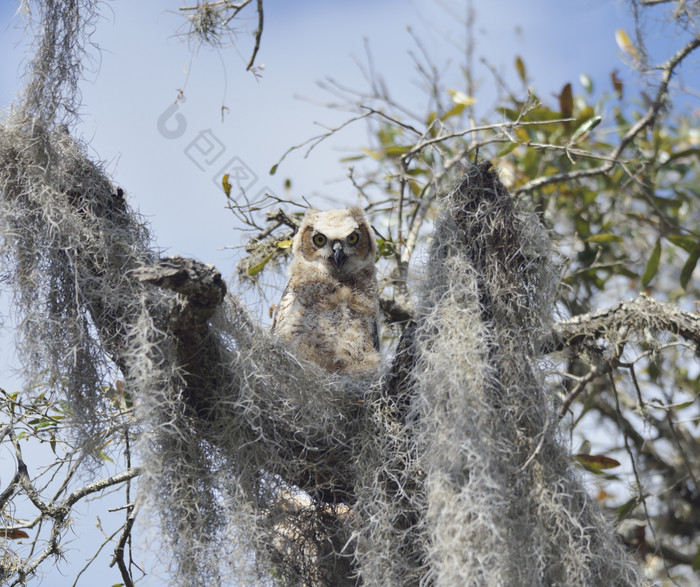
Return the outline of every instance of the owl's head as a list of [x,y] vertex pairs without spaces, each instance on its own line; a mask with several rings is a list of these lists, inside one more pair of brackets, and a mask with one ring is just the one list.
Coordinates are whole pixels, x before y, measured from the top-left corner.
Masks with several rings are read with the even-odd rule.
[[308,210],[294,239],[293,246],[294,257],[292,270],[299,265],[313,265],[315,269],[338,276],[353,275],[365,268],[374,267],[376,243],[372,235],[372,230],[361,207],[351,207],[346,209],[323,211],[312,209]]

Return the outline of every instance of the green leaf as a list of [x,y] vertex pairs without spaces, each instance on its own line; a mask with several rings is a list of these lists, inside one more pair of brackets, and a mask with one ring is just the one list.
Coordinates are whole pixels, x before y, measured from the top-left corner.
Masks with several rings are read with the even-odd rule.
[[384,151],[385,155],[390,156],[400,156],[410,152],[411,148],[410,146],[400,145],[392,145],[387,147]]
[[112,463],[114,463],[114,460],[105,453],[104,451],[100,451],[99,454],[100,458],[104,461]]
[[35,431],[52,426],[56,427],[57,423],[52,419],[42,418],[40,419],[32,419],[27,423],[34,427]]
[[377,251],[380,256],[387,257],[393,255],[395,250],[393,242],[392,242],[379,238],[376,239],[377,247]]
[[512,121],[518,120],[521,111],[502,107],[497,109],[499,113],[507,118]]
[[645,287],[649,284],[658,271],[661,253],[661,244],[660,239],[658,239],[648,261],[644,272],[641,279],[642,286]]
[[700,569],[700,549],[698,549],[698,550],[692,561],[692,569],[695,573],[696,572]]
[[465,108],[465,104],[457,104],[439,118],[442,122],[454,116],[459,116],[463,112]]
[[134,403],[132,394],[125,390],[124,397],[125,406],[130,409],[134,406]]
[[595,109],[587,105],[581,108],[577,114],[576,119],[572,124],[577,128],[587,121],[595,116]]
[[283,240],[285,241],[280,241],[276,243],[277,247],[283,249],[285,249],[291,247],[293,243],[293,240]]
[[383,157],[378,152],[365,148],[361,148],[362,152],[366,155],[376,160],[379,160]]
[[518,75],[523,84],[527,84],[526,68],[524,62],[520,56],[516,56],[515,64]]
[[349,162],[358,161],[366,158],[366,154],[360,154],[362,155],[351,156],[340,159],[340,162]]
[[624,504],[617,508],[617,521],[619,522],[623,520],[630,515],[635,508],[641,503],[641,498],[638,496],[634,496]]
[[512,142],[508,143],[498,152],[496,156],[498,157],[502,157],[508,154],[518,147],[521,143],[517,142]]
[[259,263],[248,269],[248,275],[252,277],[256,275],[261,272],[264,267],[271,259],[274,253],[273,251]]
[[690,254],[681,271],[680,279],[680,283],[683,288],[686,289],[694,271],[698,261],[700,258],[700,243],[698,243]]
[[602,121],[602,117],[598,115],[591,118],[582,123],[577,129],[574,133],[571,139],[571,143],[575,142],[591,131],[594,128]]
[[590,235],[590,222],[586,219],[578,215],[574,218],[575,229],[579,236],[584,239],[588,238],[588,235]]
[[277,164],[273,165],[270,170],[269,173],[271,175],[275,175],[276,172],[279,164],[278,162]]
[[617,274],[632,279],[636,279],[640,276],[637,273],[625,267],[621,264],[617,264],[616,269]]
[[587,238],[585,242],[596,243],[601,243],[622,242],[623,238],[617,235],[610,233],[601,233]]

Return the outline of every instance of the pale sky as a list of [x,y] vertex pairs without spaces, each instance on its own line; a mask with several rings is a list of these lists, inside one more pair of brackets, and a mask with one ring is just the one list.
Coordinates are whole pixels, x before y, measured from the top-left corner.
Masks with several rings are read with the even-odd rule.
[[[329,75],[348,86],[361,87],[361,76],[351,56],[363,57],[365,37],[370,41],[377,71],[382,72],[394,96],[411,105],[424,103],[416,87],[417,76],[406,50],[415,48],[406,27],[411,26],[440,64],[451,55],[452,63],[447,71],[448,87],[464,89],[458,70],[463,61],[453,43],[462,44],[463,20],[443,8],[447,1],[412,0],[301,1],[265,0],[265,32],[257,63],[265,65],[260,79],[245,71],[254,21],[241,33],[239,47],[216,51],[204,48],[196,54],[175,35],[182,23],[176,1],[111,0],[100,4],[103,16],[92,40],[100,46],[82,84],[82,123],[73,131],[89,143],[95,158],[103,160],[114,181],[125,189],[129,203],[150,220],[159,246],[169,254],[191,256],[216,265],[227,280],[233,275],[240,252],[225,248],[242,242],[217,181],[222,169],[234,166],[249,174],[249,194],[267,189],[284,196],[283,179],[292,178],[291,198],[305,196],[322,208],[331,197],[344,204],[355,203],[356,194],[339,159],[368,144],[364,125],[358,124],[317,148],[306,160],[299,151],[290,155],[273,178],[267,172],[287,149],[321,132],[316,123],[336,125],[343,116],[295,97],[301,95],[320,103],[336,100],[318,89],[316,82]],[[588,73],[601,91],[610,91],[609,73],[616,68],[625,79],[636,79],[620,59],[614,30],[622,28],[633,31],[626,4],[609,0],[476,0],[475,64],[483,55],[517,88],[514,57],[521,55],[536,91],[548,98],[569,81],[577,94],[582,91],[578,75]],[[8,106],[18,88],[24,50],[16,2],[0,0],[0,110]],[[93,506],[78,517],[74,526],[74,540],[59,570],[46,566],[43,586],[58,587],[72,585],[75,575],[102,536],[95,528],[95,514],[108,526],[111,516]],[[107,548],[77,585],[104,586],[121,582],[118,570],[106,567],[113,548]],[[489,114],[495,94],[493,78],[479,65],[479,112]],[[176,109],[186,124],[178,131],[175,119],[164,114],[173,104],[180,88],[187,99]],[[0,340],[3,369],[14,362],[10,335]],[[1,453],[0,489],[5,487],[12,461]],[[667,56],[677,39],[658,38],[654,47]],[[141,585],[164,585],[162,577],[153,576]],[[463,15],[466,2],[450,2]],[[221,106],[229,108],[222,123]],[[0,384],[15,388],[2,377]]]

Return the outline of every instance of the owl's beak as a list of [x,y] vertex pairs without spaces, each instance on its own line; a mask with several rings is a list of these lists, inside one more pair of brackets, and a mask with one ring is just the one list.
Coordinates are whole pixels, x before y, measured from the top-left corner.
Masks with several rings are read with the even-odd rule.
[[340,270],[348,257],[341,243],[337,241],[333,246],[333,257],[332,257],[334,264],[338,270]]

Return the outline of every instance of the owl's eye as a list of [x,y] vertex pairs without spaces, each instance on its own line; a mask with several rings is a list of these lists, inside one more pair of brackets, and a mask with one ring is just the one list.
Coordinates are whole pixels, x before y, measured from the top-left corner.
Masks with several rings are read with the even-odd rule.
[[327,240],[326,236],[320,233],[318,233],[313,236],[313,243],[318,247],[322,247],[326,244]]
[[357,244],[359,240],[359,235],[357,231],[353,232],[348,236],[346,240],[349,245],[353,246]]

